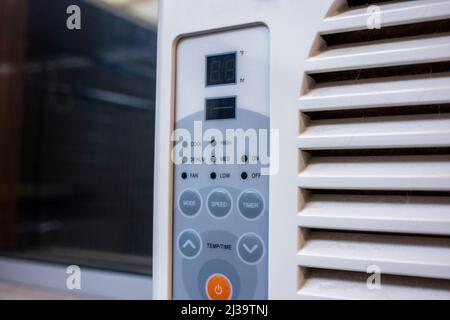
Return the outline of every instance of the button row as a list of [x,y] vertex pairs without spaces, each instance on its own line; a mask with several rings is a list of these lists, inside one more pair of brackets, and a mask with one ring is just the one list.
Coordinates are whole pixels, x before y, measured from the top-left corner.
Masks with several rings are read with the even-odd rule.
[[[258,218],[264,210],[264,201],[261,195],[257,191],[248,189],[242,192],[239,196],[237,201],[238,205],[238,210],[243,217],[252,220]],[[207,197],[207,208],[210,214],[216,218],[225,218],[231,211],[233,204],[231,195],[226,189],[218,188],[210,192]],[[178,202],[178,206],[181,212],[188,217],[192,217],[199,213],[202,206],[202,198],[199,192],[194,189],[187,189],[181,193]]]
[[[244,263],[252,265],[259,263],[263,258],[265,249],[263,240],[255,233],[246,233],[241,236],[237,242],[237,253],[239,257]],[[178,237],[177,244],[179,251],[183,257],[190,259],[194,259],[200,254],[202,247],[202,239],[198,232],[192,229],[184,229]]]

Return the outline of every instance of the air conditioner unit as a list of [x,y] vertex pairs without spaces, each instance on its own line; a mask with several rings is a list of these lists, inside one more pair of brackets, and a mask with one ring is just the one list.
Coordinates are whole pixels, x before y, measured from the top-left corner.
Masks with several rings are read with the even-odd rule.
[[[165,0],[160,3],[156,138],[154,264],[154,296],[158,299],[305,299],[327,298],[348,299],[450,299],[450,0],[388,1],[350,0]],[[221,139],[211,135],[192,140],[187,147],[225,145],[229,143],[224,132],[228,129],[254,129],[270,132],[270,170],[259,175],[265,167],[247,148],[236,156],[242,162],[218,163],[214,152],[182,158],[181,162],[173,162],[179,140],[174,139],[176,129],[195,137],[196,126],[214,130]]]

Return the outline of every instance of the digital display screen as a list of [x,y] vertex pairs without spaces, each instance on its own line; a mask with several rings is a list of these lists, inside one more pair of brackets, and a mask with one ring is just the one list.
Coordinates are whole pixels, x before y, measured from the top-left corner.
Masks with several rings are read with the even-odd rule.
[[232,84],[236,83],[236,53],[228,53],[226,54],[214,55],[206,57],[206,85],[208,86],[215,85]]
[[236,97],[226,97],[223,98],[206,99],[206,104],[205,108],[206,120],[230,119],[234,119],[236,116]]

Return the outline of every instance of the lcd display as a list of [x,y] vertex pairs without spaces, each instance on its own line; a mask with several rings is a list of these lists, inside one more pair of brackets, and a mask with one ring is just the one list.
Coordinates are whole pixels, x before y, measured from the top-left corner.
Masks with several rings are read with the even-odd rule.
[[223,98],[206,99],[206,104],[205,108],[206,120],[230,119],[234,119],[236,115],[236,97],[226,97]]
[[226,54],[214,55],[206,57],[206,85],[208,86],[215,85],[232,84],[236,83],[236,53],[228,53]]

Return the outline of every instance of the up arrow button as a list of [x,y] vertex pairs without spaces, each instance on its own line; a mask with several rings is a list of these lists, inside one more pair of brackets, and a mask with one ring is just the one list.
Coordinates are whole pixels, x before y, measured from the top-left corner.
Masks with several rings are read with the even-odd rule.
[[201,249],[201,238],[197,231],[190,229],[186,229],[179,234],[177,243],[180,254],[184,257],[188,259],[193,259],[197,257],[200,253]]

